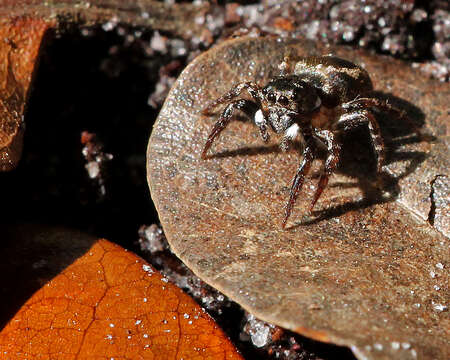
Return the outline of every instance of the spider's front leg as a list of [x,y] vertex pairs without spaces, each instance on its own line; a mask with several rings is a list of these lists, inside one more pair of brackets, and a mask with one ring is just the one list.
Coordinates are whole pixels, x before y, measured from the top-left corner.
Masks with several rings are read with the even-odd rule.
[[[233,117],[234,110],[240,110],[249,117],[255,119],[255,123],[258,117],[254,115],[259,111],[260,111],[257,104],[249,100],[241,99],[232,102],[228,104],[213,127],[211,132],[206,142],[203,150],[201,155],[202,159],[206,159],[206,155],[209,149],[214,141],[225,127],[229,124]],[[256,124],[261,128],[262,124],[260,125]]]
[[341,148],[340,144],[333,133],[328,130],[321,130],[315,132],[315,136],[327,146],[327,156],[323,172],[320,177],[318,184],[317,189],[314,196],[313,201],[310,207],[310,211],[311,211],[320,197],[323,191],[326,187],[330,176],[335,170],[339,162]]
[[297,200],[298,194],[304,182],[305,177],[308,173],[310,169],[314,156],[313,154],[314,140],[311,135],[305,138],[305,145],[303,153],[303,157],[302,161],[299,166],[293,180],[290,191],[290,196],[287,204],[286,205],[285,216],[282,223],[283,230],[291,213],[293,206]]
[[[335,170],[339,162],[341,146],[332,131],[326,130],[321,130],[319,131],[315,131],[313,136],[310,135],[307,139],[303,154],[303,158],[294,178],[290,192],[290,197],[286,207],[286,212],[282,224],[282,228],[284,228],[290,215],[304,181],[305,177],[309,171],[314,157],[313,153],[314,139],[318,139],[326,145],[328,153],[323,172],[319,180],[318,186],[313,199],[310,209],[311,211],[328,183],[329,177]],[[289,138],[287,135],[285,138]]]
[[[352,112],[348,112],[341,115],[337,122],[337,126],[345,130],[349,130],[357,127],[363,124],[367,124],[372,143],[377,156],[377,172],[380,173],[385,160],[385,152],[384,143],[378,123],[373,115],[370,111],[366,110],[357,110]],[[343,107],[345,109],[344,104]]]
[[212,115],[213,110],[219,105],[225,103],[229,102],[236,97],[240,95],[242,91],[247,90],[250,95],[255,99],[260,99],[259,91],[260,89],[255,83],[251,82],[244,82],[236,85],[229,91],[218,98],[214,101],[209,104],[206,108],[202,110],[202,114],[207,115]]

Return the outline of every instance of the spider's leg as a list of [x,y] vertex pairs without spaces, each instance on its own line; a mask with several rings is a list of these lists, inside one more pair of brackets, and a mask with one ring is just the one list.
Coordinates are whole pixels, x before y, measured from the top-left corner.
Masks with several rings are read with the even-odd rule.
[[291,187],[289,200],[286,206],[285,216],[282,223],[282,228],[284,229],[293,207],[296,201],[299,192],[303,184],[305,177],[309,171],[311,165],[314,158],[313,153],[313,141],[310,137],[306,144],[303,153],[303,158],[294,178]]
[[280,147],[282,151],[287,151],[289,148],[291,142],[298,136],[300,129],[299,125],[296,123],[294,123],[286,130],[280,144]]
[[369,97],[358,97],[342,105],[343,109],[363,110],[369,107],[374,107],[378,108],[383,109],[389,112],[394,112],[401,116],[405,116],[405,112],[403,110],[399,109],[388,102],[387,100]]
[[368,97],[363,97],[361,98],[357,98],[353,100],[342,105],[343,108],[348,110],[364,110],[368,108],[373,107],[380,109],[393,114],[399,119],[403,120],[412,128],[415,133],[420,133],[420,129],[418,127],[407,115],[406,111],[399,108],[389,103],[388,100]]
[[213,127],[211,132],[206,142],[201,156],[205,160],[207,152],[211,146],[215,139],[228,124],[229,124],[233,117],[234,110],[240,110],[250,117],[253,118],[258,110],[258,106],[253,102],[245,99],[241,99],[232,102],[226,107]]
[[244,82],[236,85],[229,91],[218,98],[214,101],[209,104],[206,108],[202,110],[202,114],[207,115],[211,115],[213,111],[218,105],[229,102],[236,97],[240,95],[240,94],[245,88],[251,96],[258,101],[260,99],[259,92],[260,88],[256,84],[252,82]]
[[310,210],[311,211],[320,197],[323,191],[326,187],[328,183],[329,177],[335,170],[339,162],[340,152],[341,148],[340,144],[332,132],[328,130],[315,131],[315,136],[320,140],[327,146],[327,150],[328,154],[325,163],[324,170],[319,179],[318,186],[316,191],[311,205]]
[[373,115],[369,111],[365,110],[360,110],[348,113],[344,113],[338,120],[337,125],[345,130],[353,129],[361,124],[368,124],[369,132],[373,146],[377,156],[377,172],[381,172],[385,159],[385,152],[384,143],[382,138],[380,129],[378,123]]

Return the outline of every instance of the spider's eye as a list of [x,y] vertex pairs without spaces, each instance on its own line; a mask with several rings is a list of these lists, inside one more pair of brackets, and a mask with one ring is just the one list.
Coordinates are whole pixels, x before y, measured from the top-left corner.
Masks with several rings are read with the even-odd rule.
[[296,88],[295,90],[294,88],[293,94],[293,98],[298,100],[304,96],[304,92],[302,90],[304,89],[300,89]]
[[271,92],[267,94],[267,97],[268,101],[273,102],[277,101],[276,100],[276,95],[272,92]]
[[288,105],[289,101],[287,97],[282,95],[282,97],[281,95],[278,99],[278,103],[281,105]]

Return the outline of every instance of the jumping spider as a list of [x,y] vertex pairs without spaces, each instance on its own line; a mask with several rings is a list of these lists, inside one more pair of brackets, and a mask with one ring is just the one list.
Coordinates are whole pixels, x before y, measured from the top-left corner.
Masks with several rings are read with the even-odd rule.
[[[280,65],[281,75],[273,78],[262,88],[252,82],[241,82],[203,109],[203,115],[212,115],[214,110],[219,104],[228,104],[213,127],[202,152],[202,158],[206,159],[207,152],[220,133],[231,121],[236,110],[240,110],[255,122],[264,141],[269,139],[268,124],[276,134],[284,133],[280,146],[283,151],[287,150],[291,142],[300,134],[304,143],[303,157],[293,180],[282,225],[284,229],[300,190],[314,158],[314,150],[318,143],[326,146],[327,152],[324,169],[320,177],[310,209],[311,211],[327,185],[329,177],[335,170],[338,165],[341,147],[339,134],[363,124],[367,125],[377,158],[377,171],[381,172],[385,157],[384,144],[377,121],[371,112],[371,108],[379,108],[403,114],[385,101],[372,97],[373,87],[369,75],[363,68],[348,61],[334,56],[304,57],[296,63],[293,74],[285,74],[288,67],[286,60]],[[244,90],[248,92],[253,100],[241,99],[234,100]]]

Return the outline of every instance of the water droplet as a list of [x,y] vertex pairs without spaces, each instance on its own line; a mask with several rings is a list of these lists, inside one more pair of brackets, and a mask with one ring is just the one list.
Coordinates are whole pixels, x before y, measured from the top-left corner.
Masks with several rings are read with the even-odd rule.
[[382,17],[381,16],[378,20],[378,25],[381,27],[385,27],[386,25],[386,20]]
[[383,350],[383,345],[379,343],[375,343],[373,346],[375,347],[373,348],[379,351]]
[[146,272],[150,274],[154,272],[152,268],[151,267],[151,266],[144,264],[142,265],[142,269]]
[[251,335],[251,337],[253,344],[257,347],[262,347],[266,345],[269,339],[269,331],[270,331],[269,327],[264,326],[260,328],[257,331]]
[[432,305],[434,310],[437,312],[442,312],[446,310],[447,308],[448,307],[444,305],[439,303],[436,303],[432,301]]

